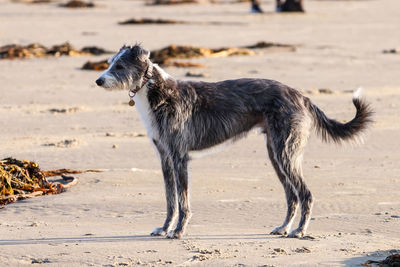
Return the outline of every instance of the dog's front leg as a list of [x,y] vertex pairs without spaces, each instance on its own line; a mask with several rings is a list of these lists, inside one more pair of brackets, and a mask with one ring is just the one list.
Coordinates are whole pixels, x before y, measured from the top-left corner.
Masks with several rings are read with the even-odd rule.
[[179,209],[179,219],[177,224],[176,229],[168,232],[167,237],[168,238],[178,239],[182,237],[185,231],[187,225],[191,216],[188,188],[188,165],[189,157],[187,154],[182,157],[173,157],[175,173],[177,188],[178,199]]
[[164,179],[166,199],[167,205],[167,216],[163,227],[158,227],[152,230],[151,235],[156,236],[163,236],[169,232],[175,220],[177,213],[177,196],[175,179],[174,166],[172,160],[170,156],[159,142],[153,139],[153,143],[154,143],[159,153],[160,157],[162,170]]

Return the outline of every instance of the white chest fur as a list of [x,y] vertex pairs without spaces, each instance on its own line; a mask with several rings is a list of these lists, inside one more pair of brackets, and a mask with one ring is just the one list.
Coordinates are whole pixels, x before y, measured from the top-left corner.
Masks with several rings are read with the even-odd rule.
[[154,117],[151,111],[149,103],[147,96],[147,92],[148,90],[147,86],[145,86],[134,96],[135,106],[145,127],[147,132],[147,134],[150,139],[158,139],[158,135],[157,130],[154,126]]

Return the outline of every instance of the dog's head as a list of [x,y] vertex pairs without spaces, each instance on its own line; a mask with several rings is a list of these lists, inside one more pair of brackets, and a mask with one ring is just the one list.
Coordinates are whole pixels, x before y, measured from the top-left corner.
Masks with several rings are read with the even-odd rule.
[[147,69],[151,63],[149,59],[150,52],[139,45],[135,45],[133,46],[123,46],[118,53],[113,56],[109,61],[109,68],[103,72],[100,76],[96,81],[97,85],[107,89],[129,89],[134,88],[142,85],[143,78],[145,74]]

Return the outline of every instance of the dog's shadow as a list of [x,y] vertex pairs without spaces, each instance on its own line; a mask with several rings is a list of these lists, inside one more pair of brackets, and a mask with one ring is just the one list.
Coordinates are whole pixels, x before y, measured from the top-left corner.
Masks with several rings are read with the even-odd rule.
[[88,243],[119,242],[142,241],[155,241],[160,239],[149,235],[138,235],[116,236],[94,236],[69,237],[44,238],[18,239],[0,240],[0,246],[19,245],[44,244],[52,244],[73,243]]
[[[120,242],[150,241],[164,241],[172,240],[161,236],[142,235],[102,236],[94,236],[69,237],[42,238],[20,239],[0,239],[0,246],[24,245],[41,244],[54,244],[77,243],[97,243]],[[185,236],[182,240],[242,240],[252,240],[271,239],[282,238],[282,236],[263,234],[236,234],[224,235],[211,235],[191,235]]]

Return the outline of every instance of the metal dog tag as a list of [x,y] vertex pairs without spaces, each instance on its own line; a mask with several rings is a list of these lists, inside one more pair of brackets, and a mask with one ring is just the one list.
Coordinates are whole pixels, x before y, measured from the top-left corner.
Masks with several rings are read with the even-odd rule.
[[133,100],[134,96],[135,98],[136,92],[132,90],[130,90],[128,94],[129,94],[130,99],[129,104],[130,106],[134,106],[135,105],[135,101]]

